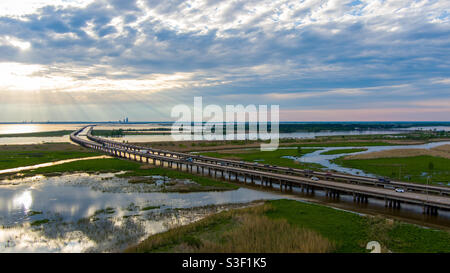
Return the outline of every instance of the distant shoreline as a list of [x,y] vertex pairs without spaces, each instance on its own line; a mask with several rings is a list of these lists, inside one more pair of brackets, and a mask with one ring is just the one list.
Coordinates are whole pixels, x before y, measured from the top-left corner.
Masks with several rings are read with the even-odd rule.
[[[427,125],[431,124],[435,126],[443,125],[444,126],[450,126],[450,121],[280,121],[279,124],[415,124],[427,124]],[[176,121],[135,121],[126,123],[122,123],[115,121],[49,121],[47,122],[0,122],[0,125],[21,124],[112,124],[125,125],[148,124],[171,124]]]

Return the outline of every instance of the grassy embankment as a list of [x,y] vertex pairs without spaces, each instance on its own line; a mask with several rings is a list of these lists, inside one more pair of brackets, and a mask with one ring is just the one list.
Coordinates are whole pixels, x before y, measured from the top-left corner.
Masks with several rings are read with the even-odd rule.
[[342,154],[355,153],[363,151],[367,151],[367,149],[363,148],[357,148],[353,149],[349,148],[351,149],[339,149],[326,151],[321,153],[321,155],[331,155]]
[[258,149],[253,149],[251,150],[230,150],[214,152],[209,152],[201,153],[202,155],[220,158],[224,158],[252,162],[257,162],[261,164],[265,164],[281,166],[296,168],[301,168],[318,169],[323,167],[319,164],[298,162],[291,159],[281,157],[286,156],[294,156],[299,157],[305,154],[313,152],[318,149],[280,149],[273,151],[261,151]]
[[424,156],[400,157],[379,158],[367,159],[345,159],[343,156],[332,161],[342,166],[362,170],[366,172],[389,177],[393,179],[409,182],[413,182],[425,184],[427,183],[427,176],[431,176],[431,183],[444,182],[444,185],[450,181],[450,159],[440,157],[423,155]]
[[69,144],[41,144],[37,145],[26,145],[4,146],[0,146],[0,170],[5,169],[34,165],[43,163],[76,158],[82,158],[101,155],[101,154],[81,147]]
[[450,233],[446,231],[438,231],[400,222],[377,217],[359,215],[314,204],[310,204],[289,200],[266,201],[263,206],[228,211],[210,216],[198,222],[151,236],[136,246],[130,247],[126,252],[347,252],[366,252],[365,247],[369,241],[377,241],[381,244],[383,252],[450,252]]

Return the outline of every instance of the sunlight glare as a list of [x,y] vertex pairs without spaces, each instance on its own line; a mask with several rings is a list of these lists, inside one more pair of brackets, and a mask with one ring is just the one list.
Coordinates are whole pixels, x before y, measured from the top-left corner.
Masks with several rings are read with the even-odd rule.
[[30,209],[33,201],[32,195],[30,190],[26,190],[21,194],[14,197],[13,202],[14,207],[19,208],[23,208],[27,211]]

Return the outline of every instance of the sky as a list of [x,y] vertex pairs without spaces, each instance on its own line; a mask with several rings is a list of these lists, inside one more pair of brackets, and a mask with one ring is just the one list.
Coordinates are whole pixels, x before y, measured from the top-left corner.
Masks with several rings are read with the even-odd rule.
[[193,105],[194,96],[202,96],[204,105],[279,105],[281,121],[450,121],[450,1],[371,0],[367,1],[323,0],[254,0],[197,0],[191,1],[169,0],[99,0],[0,0],[0,122],[19,121],[104,121],[128,118],[132,121],[170,121],[172,107],[179,104]]

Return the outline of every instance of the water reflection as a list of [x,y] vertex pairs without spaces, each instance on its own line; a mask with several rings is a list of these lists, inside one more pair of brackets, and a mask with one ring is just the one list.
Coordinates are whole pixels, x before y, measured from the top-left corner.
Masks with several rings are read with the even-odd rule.
[[[79,174],[64,175],[59,177],[34,177],[2,181],[0,188],[0,245],[0,252],[90,252],[119,251],[130,244],[141,240],[149,235],[164,231],[172,227],[196,221],[208,215],[233,206],[238,207],[255,200],[286,198],[288,196],[268,192],[264,192],[243,188],[231,191],[221,192],[168,193],[156,192],[142,192],[142,187],[127,188],[127,179],[115,177],[115,174],[108,173],[99,175]],[[116,188],[126,188],[117,192]]]
[[19,210],[23,209],[26,214],[30,209],[32,205],[33,201],[32,194],[30,190],[25,190],[24,192],[17,194],[14,196],[12,201],[14,210],[15,209],[19,209]]
[[[0,224],[5,226],[32,221],[38,218],[50,218],[59,217],[65,220],[75,221],[81,218],[92,216],[96,211],[109,207],[115,208],[115,212],[110,214],[119,216],[128,213],[123,209],[132,204],[139,206],[156,206],[164,208],[187,208],[218,204],[251,202],[255,200],[280,198],[280,195],[243,188],[237,190],[221,192],[209,192],[175,193],[151,192],[141,184],[130,184],[127,179],[118,178],[111,174],[92,175],[86,174],[72,174],[58,177],[41,178],[32,182],[34,178],[17,179],[3,183],[8,185],[0,186]],[[43,213],[32,217],[27,215],[28,211],[39,211]],[[13,204],[8,206],[4,204]]]

